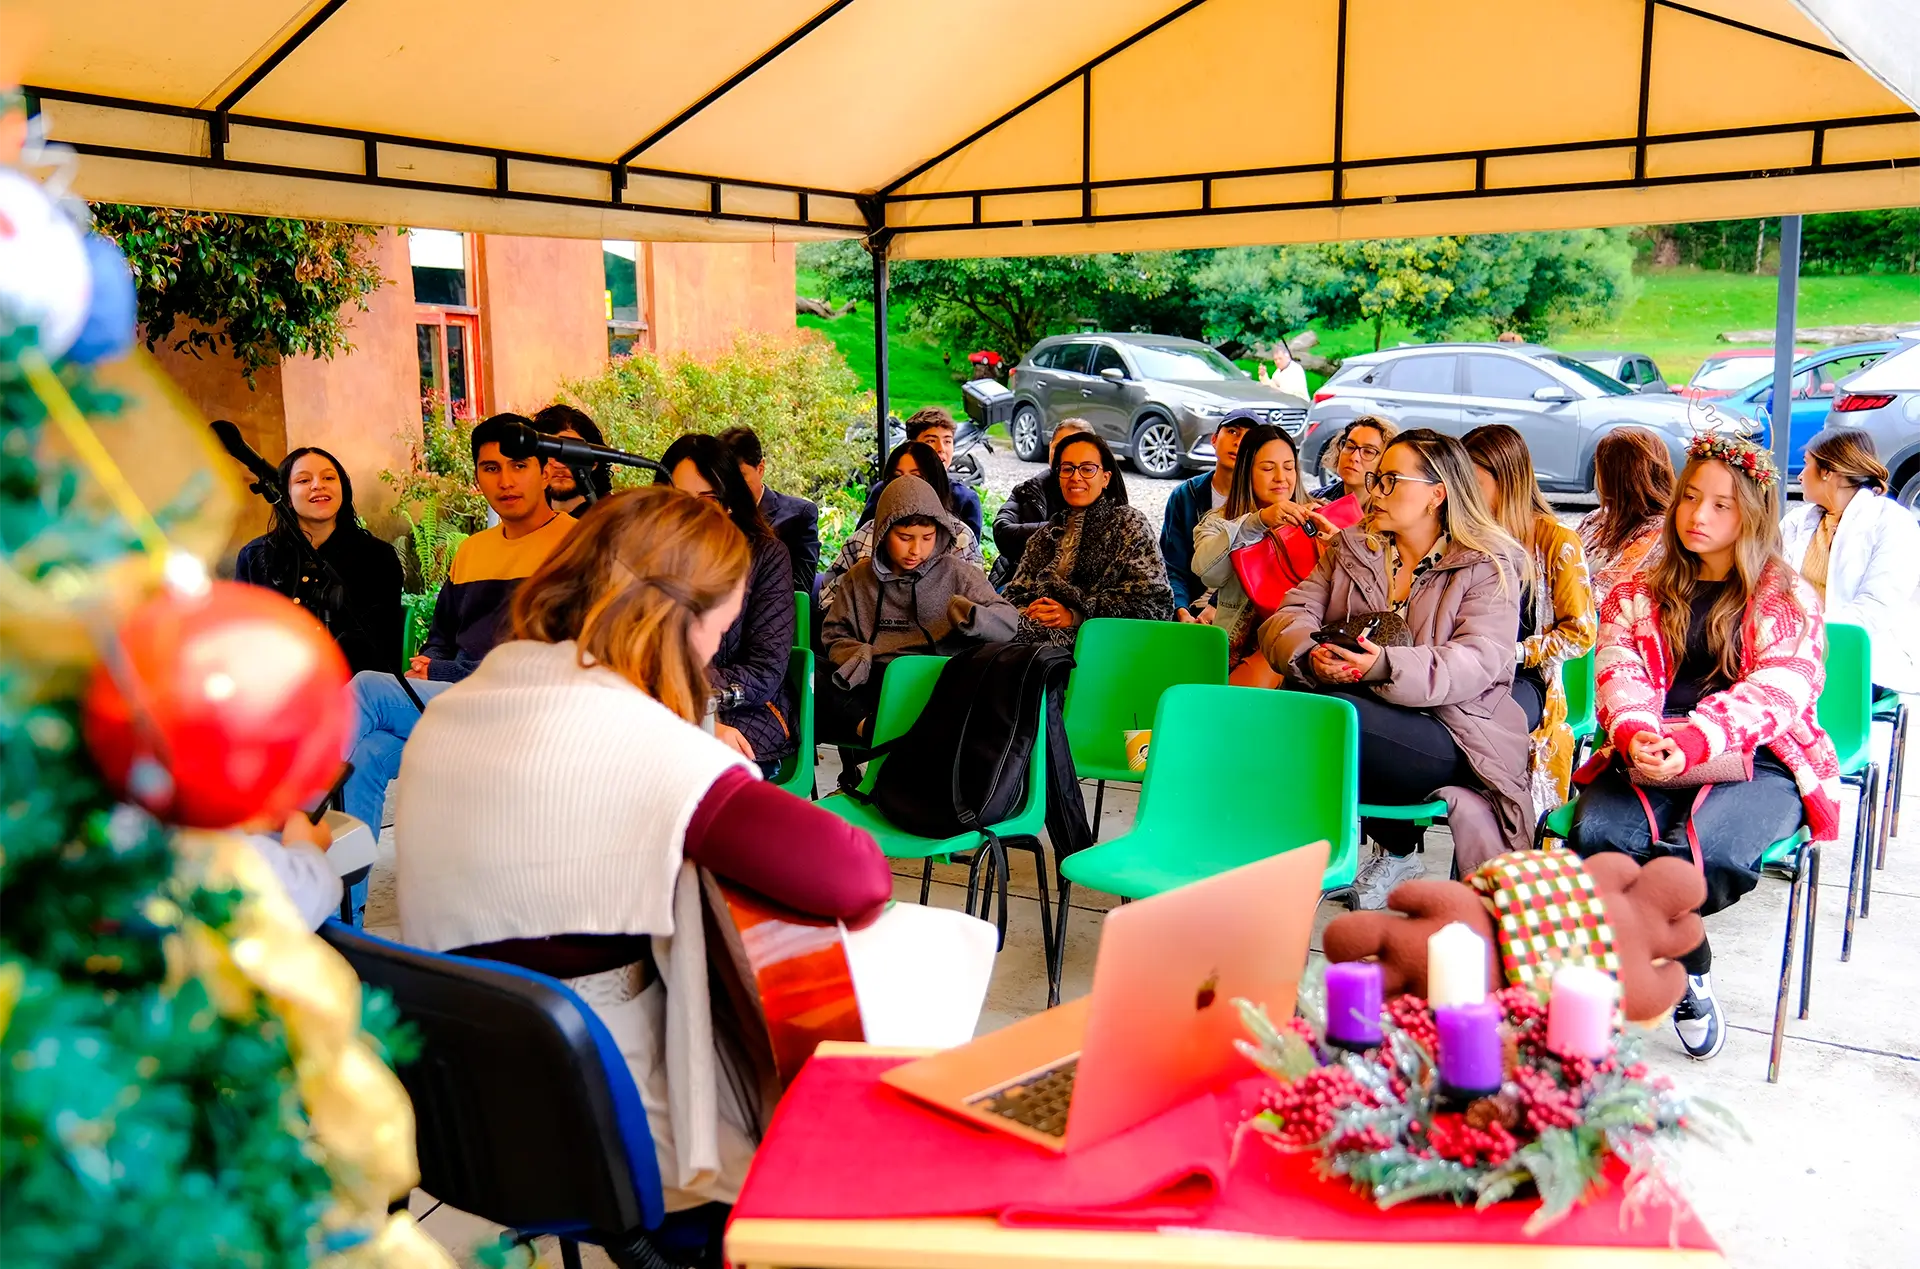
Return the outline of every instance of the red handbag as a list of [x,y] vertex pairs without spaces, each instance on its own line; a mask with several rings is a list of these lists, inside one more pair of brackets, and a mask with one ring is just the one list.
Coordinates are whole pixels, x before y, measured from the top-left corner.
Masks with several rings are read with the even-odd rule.
[[[1274,612],[1283,604],[1288,593],[1312,572],[1319,558],[1315,540],[1321,531],[1312,523],[1304,527],[1288,524],[1229,554],[1236,575],[1253,606],[1264,614]],[[1359,523],[1362,513],[1358,500],[1350,494],[1320,507],[1319,512],[1341,530]]]

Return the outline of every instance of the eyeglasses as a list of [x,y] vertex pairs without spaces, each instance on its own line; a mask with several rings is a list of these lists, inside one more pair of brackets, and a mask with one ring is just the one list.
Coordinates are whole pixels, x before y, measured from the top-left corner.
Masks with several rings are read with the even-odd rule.
[[1063,464],[1059,469],[1059,475],[1062,479],[1072,476],[1091,481],[1101,474],[1106,470],[1103,464],[1095,462],[1077,464]]
[[1383,451],[1377,446],[1359,444],[1348,440],[1342,442],[1342,448],[1344,452],[1358,455],[1365,460],[1370,462],[1378,459]]
[[1430,485],[1441,484],[1438,480],[1405,475],[1394,472],[1375,472],[1366,472],[1364,479],[1364,486],[1369,493],[1383,497],[1390,497],[1400,483],[1405,482]]

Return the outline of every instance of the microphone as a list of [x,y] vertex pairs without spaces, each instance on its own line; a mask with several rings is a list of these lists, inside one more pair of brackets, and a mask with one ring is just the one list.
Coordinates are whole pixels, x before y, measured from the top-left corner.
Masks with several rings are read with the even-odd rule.
[[277,469],[248,445],[238,427],[230,420],[216,419],[209,424],[222,448],[243,465],[255,479],[249,490],[263,497],[271,504],[279,505],[283,497]]
[[507,436],[500,441],[499,448],[503,457],[517,461],[531,458],[557,459],[570,465],[581,466],[604,463],[638,467],[666,477],[669,473],[657,461],[606,446],[597,445],[575,438],[544,435],[525,423],[512,425]]

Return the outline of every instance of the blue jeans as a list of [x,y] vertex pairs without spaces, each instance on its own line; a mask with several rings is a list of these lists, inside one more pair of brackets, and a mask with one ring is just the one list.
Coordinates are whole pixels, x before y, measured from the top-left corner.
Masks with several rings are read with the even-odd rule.
[[[369,825],[376,834],[380,831],[387,787],[399,772],[403,748],[421,714],[392,673],[364,670],[353,677],[350,687],[355,705],[355,724],[347,745],[346,760],[355,767],[343,790],[344,810]],[[409,684],[425,703],[449,687],[452,683],[409,679]]]

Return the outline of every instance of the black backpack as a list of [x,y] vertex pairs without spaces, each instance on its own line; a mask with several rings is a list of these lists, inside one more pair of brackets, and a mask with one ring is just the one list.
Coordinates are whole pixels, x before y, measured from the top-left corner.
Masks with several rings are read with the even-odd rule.
[[[907,731],[881,748],[887,755],[867,799],[896,827],[922,837],[943,838],[1002,822],[1020,811],[1026,797],[1033,747],[1044,725],[1050,733],[1049,756],[1070,763],[1060,713],[1073,660],[1068,651],[1047,645],[990,642],[954,656],[945,665],[925,708]],[[1078,817],[1084,837],[1049,826],[1050,834],[1073,839],[1055,844],[1069,853],[1090,838],[1083,809]],[[1043,697],[1049,702],[1047,719],[1040,716]]]

